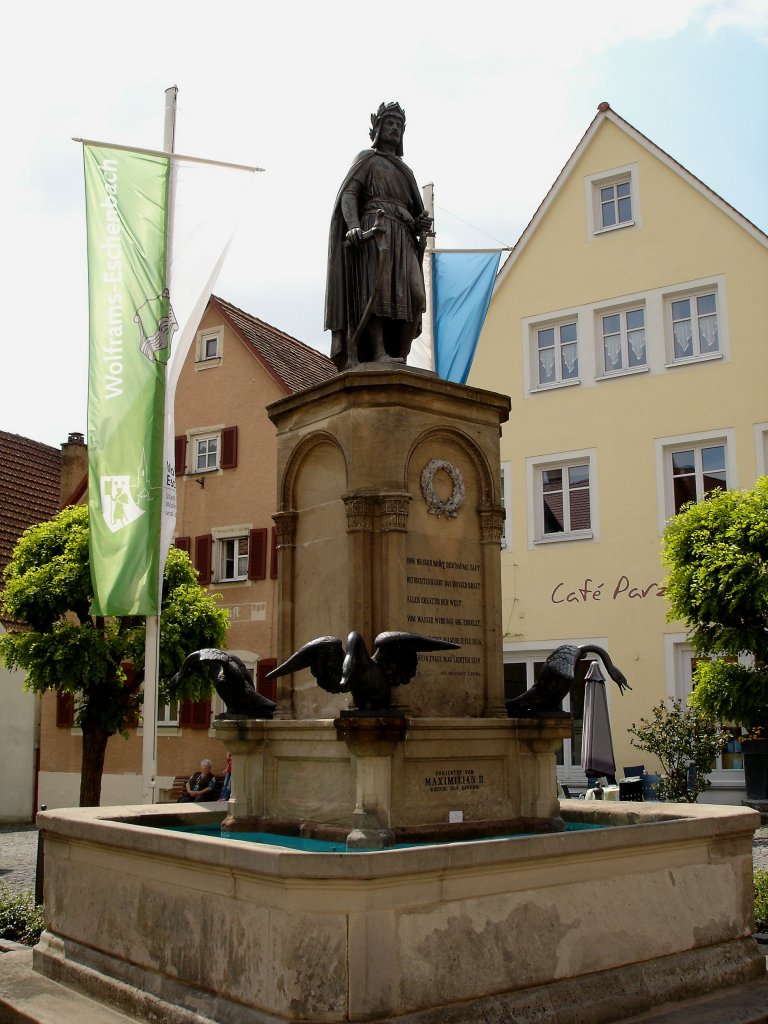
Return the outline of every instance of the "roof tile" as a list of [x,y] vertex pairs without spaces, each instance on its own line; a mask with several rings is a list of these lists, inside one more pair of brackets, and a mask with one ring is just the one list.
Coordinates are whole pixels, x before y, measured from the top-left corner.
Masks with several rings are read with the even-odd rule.
[[20,534],[30,526],[43,522],[57,513],[60,507],[61,450],[12,433],[0,431],[0,572],[6,567]]
[[254,350],[276,379],[291,394],[325,381],[336,375],[336,368],[328,357],[269,324],[249,314],[216,296],[212,296],[211,301],[216,303],[231,325],[249,346]]

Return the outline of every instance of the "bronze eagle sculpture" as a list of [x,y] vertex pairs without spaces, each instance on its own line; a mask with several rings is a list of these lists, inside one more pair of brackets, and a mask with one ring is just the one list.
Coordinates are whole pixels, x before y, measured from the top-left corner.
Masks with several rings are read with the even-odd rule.
[[598,645],[588,644],[579,646],[566,644],[555,649],[545,661],[532,687],[517,697],[505,702],[509,717],[524,717],[528,714],[540,714],[562,710],[562,701],[570,691],[574,683],[577,663],[590,653],[595,653],[601,658],[610,676],[617,684],[621,693],[626,689],[631,689],[624,675],[612,661],[607,651]]
[[383,711],[391,706],[391,689],[409,683],[416,673],[418,666],[418,652],[459,649],[459,644],[407,632],[387,631],[377,634],[374,643],[374,654],[369,654],[364,639],[358,631],[351,631],[348,637],[346,651],[340,638],[329,636],[319,637],[303,645],[282,664],[270,672],[266,678],[274,678],[306,668],[310,669],[320,687],[330,693],[351,693],[355,709],[361,712]]
[[227,652],[217,649],[201,649],[188,655],[179,671],[170,682],[174,686],[183,681],[187,675],[202,665],[205,667],[227,709],[219,718],[237,717],[242,718],[272,719],[277,704],[257,692],[248,669],[241,659]]

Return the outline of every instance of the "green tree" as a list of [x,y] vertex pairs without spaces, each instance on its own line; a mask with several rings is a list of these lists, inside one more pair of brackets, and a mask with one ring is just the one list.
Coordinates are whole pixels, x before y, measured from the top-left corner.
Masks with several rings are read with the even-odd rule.
[[[659,760],[663,774],[657,786],[660,799],[679,802],[695,802],[699,794],[712,786],[708,777],[715,759],[730,736],[727,731],[713,724],[692,710],[683,708],[680,700],[673,700],[670,707],[662,700],[653,708],[651,720],[641,719],[638,727],[634,722],[629,729],[632,746],[655,755]],[[695,778],[690,780],[688,770],[691,763],[696,767]]]
[[[24,532],[5,571],[5,585],[0,597],[6,614],[24,628],[0,636],[0,657],[10,669],[21,669],[27,673],[26,687],[39,694],[52,689],[73,694],[76,723],[82,730],[80,806],[99,806],[105,751],[110,736],[125,732],[127,724],[141,711],[144,658],[145,620],[140,617],[97,617],[89,614],[92,592],[88,547],[88,509],[83,506],[67,507],[52,519]],[[199,584],[187,554],[172,547],[164,571],[160,632],[159,702],[163,704],[172,699],[201,699],[211,694],[211,680],[203,671],[188,677],[180,688],[171,689],[171,679],[188,653],[199,648],[222,646],[227,633],[227,614]],[[123,666],[128,662],[134,670],[129,681]]]
[[[692,707],[713,720],[736,723],[752,728],[768,725],[768,477],[761,477],[750,491],[718,491],[699,504],[690,504],[671,520],[664,534],[664,561],[668,570],[667,595],[670,604],[668,618],[682,620],[689,628],[690,643],[701,658],[695,669],[695,689],[689,702]],[[738,656],[751,654],[751,665],[737,664]]]

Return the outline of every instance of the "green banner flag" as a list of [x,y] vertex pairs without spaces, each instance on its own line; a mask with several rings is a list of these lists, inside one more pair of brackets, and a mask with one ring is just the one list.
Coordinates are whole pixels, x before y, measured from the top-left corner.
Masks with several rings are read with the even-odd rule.
[[159,613],[160,538],[164,482],[163,449],[165,388],[165,368],[177,324],[169,303],[166,277],[170,159],[164,156],[88,145],[83,147],[85,169],[90,331],[88,408],[90,555],[94,592],[93,615],[154,615]]

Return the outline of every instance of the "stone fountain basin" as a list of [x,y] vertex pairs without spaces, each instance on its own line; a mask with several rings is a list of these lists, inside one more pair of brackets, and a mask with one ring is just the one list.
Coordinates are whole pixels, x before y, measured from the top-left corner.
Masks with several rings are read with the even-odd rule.
[[667,999],[681,998],[764,974],[765,963],[752,937],[752,838],[760,815],[746,808],[669,804],[598,804],[569,799],[561,804],[564,819],[616,826],[611,828],[350,854],[304,852],[160,830],[149,823],[209,824],[224,819],[224,807],[184,805],[174,814],[167,805],[53,810],[37,816],[45,841],[45,932],[34,954],[35,969],[149,1017],[185,1022],[207,1017],[218,1022],[339,1021],[459,1022],[483,1019],[483,1013],[550,1013],[541,1020],[574,1020],[563,1008],[576,1006],[589,1022],[615,1021]]

